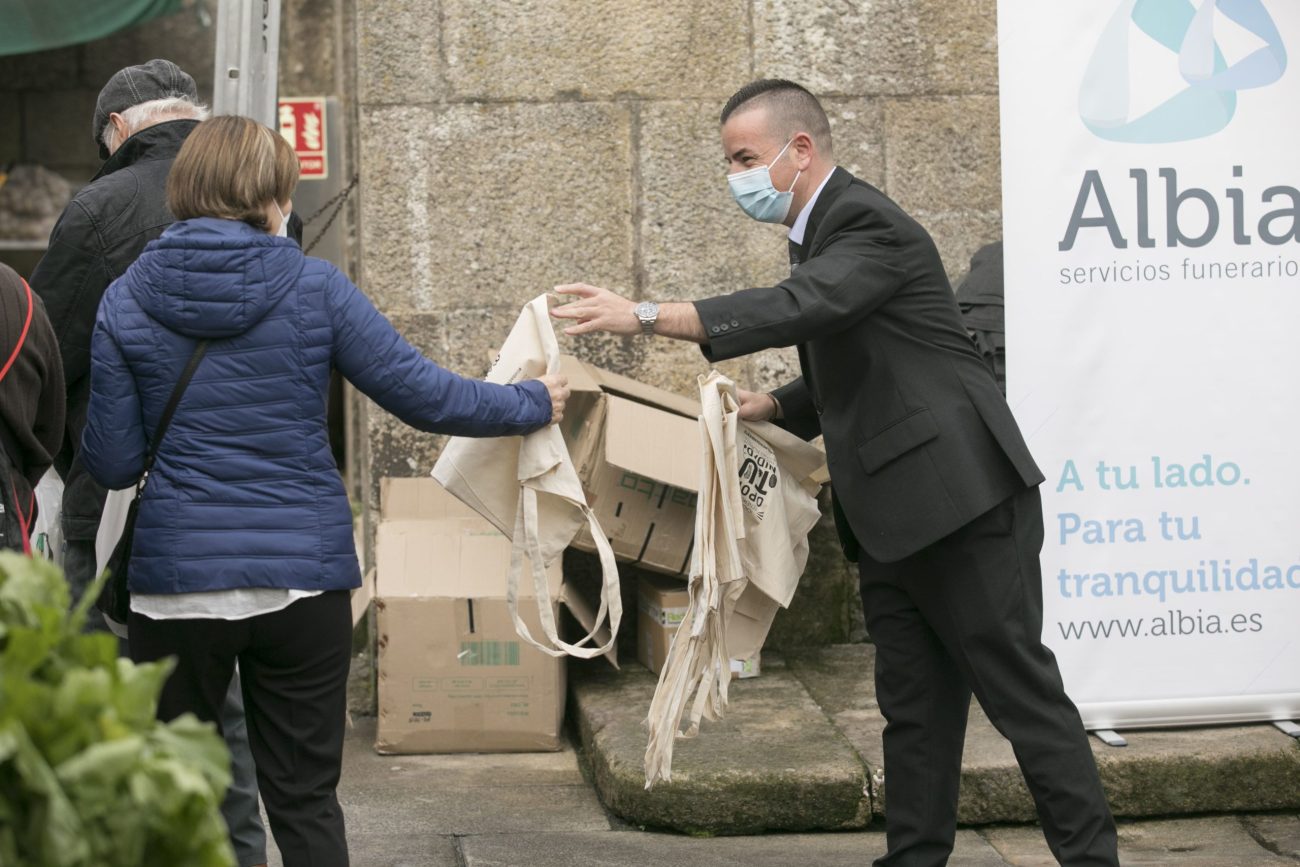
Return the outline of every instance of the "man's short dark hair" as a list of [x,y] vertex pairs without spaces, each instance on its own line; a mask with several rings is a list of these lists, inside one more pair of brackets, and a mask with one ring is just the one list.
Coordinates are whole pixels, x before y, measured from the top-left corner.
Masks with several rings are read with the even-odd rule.
[[832,152],[832,141],[829,120],[818,99],[807,89],[792,81],[781,79],[759,79],[744,85],[728,100],[721,113],[720,123],[725,124],[732,115],[743,108],[766,107],[782,136],[791,136],[800,130],[810,135],[824,154],[830,156]]

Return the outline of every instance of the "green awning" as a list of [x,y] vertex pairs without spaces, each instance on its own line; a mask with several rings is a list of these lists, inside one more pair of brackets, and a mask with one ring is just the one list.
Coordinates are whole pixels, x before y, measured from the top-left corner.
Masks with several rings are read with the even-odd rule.
[[184,4],[184,0],[0,0],[0,55],[23,54],[96,40],[118,31],[163,15],[178,11]]

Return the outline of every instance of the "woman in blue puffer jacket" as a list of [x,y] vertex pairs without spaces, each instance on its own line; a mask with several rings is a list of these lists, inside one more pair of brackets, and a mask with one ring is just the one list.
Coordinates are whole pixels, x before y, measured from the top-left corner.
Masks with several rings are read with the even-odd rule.
[[343,822],[335,791],[340,772],[351,633],[349,591],[361,584],[349,504],[327,441],[326,390],[333,367],[385,409],[419,430],[473,436],[521,435],[559,420],[568,391],[559,376],[503,386],[462,378],[421,357],[343,274],[325,261],[307,257],[282,231],[298,175],[296,156],[278,133],[243,117],[218,117],[196,126],[176,158],[168,182],[168,203],[177,219],[104,294],[92,341],[92,387],[81,455],[88,472],[106,488],[125,488],[137,482],[164,407],[200,340],[208,344],[164,437],[140,505],[130,569],[130,653],[137,662],[175,656],[179,664],[163,689],[158,715],[166,720],[188,711],[215,724],[237,660],[242,674],[250,741],[270,822],[286,866],[348,864]]

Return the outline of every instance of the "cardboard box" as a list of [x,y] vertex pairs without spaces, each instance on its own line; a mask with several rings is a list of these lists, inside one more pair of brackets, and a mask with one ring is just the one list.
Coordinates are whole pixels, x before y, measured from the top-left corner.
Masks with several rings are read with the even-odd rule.
[[[378,526],[376,545],[376,601],[378,637],[379,711],[376,751],[384,753],[535,751],[560,749],[565,698],[565,663],[526,644],[518,637],[505,600],[511,545],[507,539],[481,517],[457,515],[468,511],[430,479],[383,481],[381,509],[389,517]],[[529,581],[520,599],[521,615],[535,638],[543,635]],[[558,562],[549,571],[552,598],[559,598],[562,574]]]
[[[689,596],[686,583],[677,579],[647,573],[640,576],[638,585],[637,624],[638,636],[637,659],[652,672],[658,675],[666,661],[673,639],[687,611]],[[747,658],[730,660],[733,676],[743,679],[757,676],[761,673],[760,650],[755,650]]]
[[639,575],[637,598],[637,660],[653,673],[658,674],[664,665],[675,633],[686,613],[689,601],[689,596],[685,582],[652,574]]
[[[701,455],[697,402],[594,367],[568,356],[562,358],[561,371],[568,376],[572,393],[561,428],[588,500],[619,559],[667,574],[684,574],[689,566]],[[574,547],[594,552],[591,536],[585,529],[574,541]]]
[[[381,520],[419,519],[436,520],[450,518],[480,519],[477,513],[445,490],[438,482],[428,477],[383,477],[380,483]],[[585,635],[591,631],[595,622],[596,611],[589,601],[563,583],[557,598],[573,616]],[[609,626],[605,623],[597,633],[595,641],[598,647],[609,641]],[[618,668],[616,645],[603,656],[614,668]],[[582,636],[564,635],[565,640],[573,641]],[[554,568],[560,569],[558,561]]]
[[730,659],[730,665],[732,674],[735,679],[746,679],[756,677],[761,674],[761,651],[755,651],[752,655],[744,659]]
[[351,592],[350,597],[353,629],[355,629],[366,615],[373,600],[375,575],[373,569],[363,575],[362,585]]
[[[577,635],[565,635],[561,625],[561,637],[570,642],[574,642],[591,633],[596,621],[597,609],[565,580],[560,592],[559,601],[570,613],[582,631]],[[616,670],[620,668],[617,656],[617,642],[610,642],[610,627],[607,619],[596,632],[593,642],[589,646],[601,647],[608,643],[610,648],[601,656]],[[630,615],[625,611],[624,619]]]
[[[561,370],[568,378],[572,393],[561,429],[588,500],[619,559],[665,575],[682,576],[688,571],[693,544],[696,502],[702,459],[698,402],[600,369],[568,356],[561,356]],[[686,603],[685,586],[681,581],[661,582],[642,572],[642,589],[671,594],[663,600],[639,600],[637,658],[655,673],[661,668]],[[737,603],[728,623],[728,643],[739,655],[732,669],[740,678],[758,675],[761,648],[779,605],[751,585]],[[575,548],[594,552],[593,540],[584,529],[572,543]],[[673,603],[671,590],[681,591]]]
[[426,476],[413,478],[395,477],[383,477],[380,483],[381,520],[437,520],[451,518],[475,519],[480,517],[474,511],[448,492],[434,480]]

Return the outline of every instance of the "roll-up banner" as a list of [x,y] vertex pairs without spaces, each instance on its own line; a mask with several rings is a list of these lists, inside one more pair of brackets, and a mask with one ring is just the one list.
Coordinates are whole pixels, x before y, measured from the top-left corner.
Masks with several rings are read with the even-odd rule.
[[1300,76],[1292,54],[1300,49],[1300,2],[1290,0],[998,0],[1009,401],[1044,472],[1043,637],[1059,659],[1065,682],[1089,729],[1300,718]]

